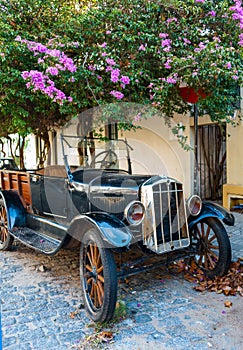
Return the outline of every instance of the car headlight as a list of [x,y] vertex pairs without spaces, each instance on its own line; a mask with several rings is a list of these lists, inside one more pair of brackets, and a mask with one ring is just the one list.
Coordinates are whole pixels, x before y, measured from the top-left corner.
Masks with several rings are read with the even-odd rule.
[[124,213],[124,217],[130,225],[139,225],[142,221],[144,217],[145,211],[144,205],[140,202],[138,201],[134,201],[130,203],[129,203],[125,209]]
[[200,197],[196,195],[193,195],[189,197],[187,201],[187,207],[190,214],[190,215],[195,216],[199,214],[202,208],[202,201]]

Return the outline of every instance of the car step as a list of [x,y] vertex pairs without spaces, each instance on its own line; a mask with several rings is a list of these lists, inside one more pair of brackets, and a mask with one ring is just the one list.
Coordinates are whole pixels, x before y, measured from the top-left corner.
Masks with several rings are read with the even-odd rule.
[[49,237],[42,233],[35,231],[34,230],[27,227],[20,227],[16,228],[16,227],[9,231],[14,237],[15,238],[23,243],[28,246],[35,249],[48,255],[52,255],[56,253],[61,247],[62,245],[62,241]]

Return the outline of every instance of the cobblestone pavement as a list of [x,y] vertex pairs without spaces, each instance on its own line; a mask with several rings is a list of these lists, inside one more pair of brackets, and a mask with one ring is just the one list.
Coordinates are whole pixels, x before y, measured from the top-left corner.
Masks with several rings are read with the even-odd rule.
[[[97,347],[95,340],[91,345],[86,339],[97,331],[81,308],[82,300],[80,293],[79,268],[79,257],[77,252],[59,252],[55,257],[50,257],[40,254],[17,243],[13,250],[9,252],[0,252],[0,291],[3,344],[3,350],[40,350],[93,349]],[[205,350],[203,349],[236,350],[243,349],[243,328],[242,323],[243,305],[243,299],[239,296],[226,297],[215,293],[198,293],[193,288],[193,284],[186,281],[180,276],[173,276],[169,278],[161,268],[154,271],[145,273],[129,278],[129,292],[124,292],[120,283],[119,288],[119,297],[124,299],[128,308],[128,316],[124,319],[112,326],[107,326],[114,334],[114,342],[108,345],[104,343],[99,344],[99,348],[142,350],[149,349],[165,349],[170,350],[191,349]],[[236,213],[236,226],[227,228],[232,244],[233,260],[243,256],[243,243],[242,239],[243,223],[243,215]],[[225,308],[224,304],[225,300],[233,302],[232,308]]]

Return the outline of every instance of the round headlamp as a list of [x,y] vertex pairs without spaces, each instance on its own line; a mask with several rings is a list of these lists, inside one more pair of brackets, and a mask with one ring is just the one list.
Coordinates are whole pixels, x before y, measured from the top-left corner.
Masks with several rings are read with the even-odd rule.
[[195,216],[199,214],[202,208],[202,201],[200,197],[196,195],[192,195],[192,196],[188,198],[187,203],[187,207],[190,214],[190,215]]
[[124,213],[124,217],[130,225],[139,225],[142,221],[144,217],[145,211],[144,205],[140,202],[138,201],[134,201],[130,203],[129,203],[125,209]]

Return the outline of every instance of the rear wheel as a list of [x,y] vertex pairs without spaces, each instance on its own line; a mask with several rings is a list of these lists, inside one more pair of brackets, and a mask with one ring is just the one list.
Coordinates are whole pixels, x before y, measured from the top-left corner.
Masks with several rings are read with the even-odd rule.
[[7,210],[5,204],[3,200],[0,200],[0,250],[9,250],[11,247],[13,242],[13,238],[9,232],[8,227],[8,219]]
[[98,322],[105,322],[112,319],[115,309],[117,297],[117,274],[115,261],[111,249],[103,247],[104,243],[100,235],[94,228],[85,233],[81,244],[80,253],[80,268],[81,282],[85,307],[87,312],[93,321]]
[[206,218],[201,221],[194,226],[191,230],[191,245],[195,253],[195,260],[198,266],[204,271],[206,275],[212,278],[216,276],[221,276],[227,273],[230,265],[231,259],[231,247],[229,239],[226,231],[223,225],[218,219],[214,218]]

